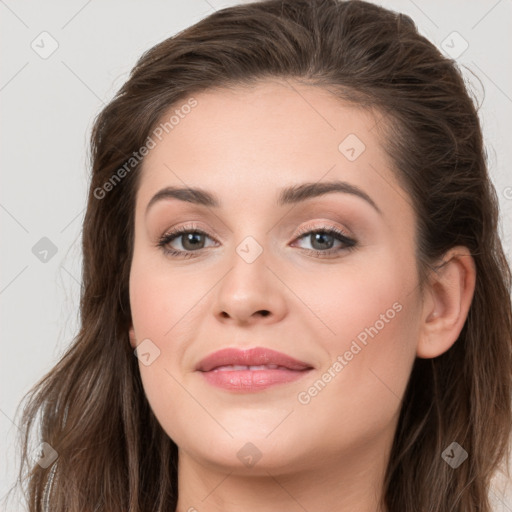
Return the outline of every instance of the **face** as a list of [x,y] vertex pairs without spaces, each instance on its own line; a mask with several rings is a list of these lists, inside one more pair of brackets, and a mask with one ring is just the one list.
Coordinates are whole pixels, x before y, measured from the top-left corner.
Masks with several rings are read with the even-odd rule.
[[[241,471],[254,471],[301,469],[324,465],[328,461],[353,460],[390,444],[396,425],[402,397],[414,362],[421,306],[415,251],[415,217],[406,192],[399,187],[376,125],[380,117],[344,103],[325,90],[292,82],[266,81],[248,88],[209,91],[193,96],[198,104],[158,138],[144,161],[136,201],[134,250],[130,278],[130,296],[133,327],[130,332],[131,345],[138,348],[140,373],[147,398],[162,427],[180,448],[180,458],[189,457],[201,464]],[[204,194],[172,192],[168,187],[198,189]]]

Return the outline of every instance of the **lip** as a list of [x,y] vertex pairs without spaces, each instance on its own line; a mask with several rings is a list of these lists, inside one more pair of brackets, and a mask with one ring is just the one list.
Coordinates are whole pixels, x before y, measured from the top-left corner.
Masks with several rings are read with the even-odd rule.
[[[217,351],[204,358],[196,367],[196,371],[200,372],[209,384],[233,391],[258,391],[269,387],[294,381],[303,377],[314,368],[309,364],[291,357],[283,353],[261,347],[243,350],[234,348],[228,348]],[[250,369],[246,368],[238,368],[228,369],[229,366],[239,367],[248,366],[270,366],[267,368]]]

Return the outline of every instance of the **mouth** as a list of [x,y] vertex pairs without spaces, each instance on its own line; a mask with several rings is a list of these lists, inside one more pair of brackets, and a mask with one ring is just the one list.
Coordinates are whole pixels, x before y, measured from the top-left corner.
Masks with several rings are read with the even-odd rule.
[[280,352],[258,347],[246,350],[229,348],[218,351],[208,356],[201,361],[196,368],[210,385],[233,391],[258,391],[269,387],[294,381],[303,377],[313,370],[313,366],[305,362],[298,360]]

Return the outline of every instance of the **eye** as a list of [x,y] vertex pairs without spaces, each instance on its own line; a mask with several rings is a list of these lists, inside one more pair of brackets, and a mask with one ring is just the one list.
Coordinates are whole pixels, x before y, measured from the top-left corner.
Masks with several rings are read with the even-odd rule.
[[[353,238],[351,238],[337,228],[330,226],[326,226],[322,227],[317,227],[316,229],[304,228],[300,231],[300,235],[297,240],[305,239],[307,242],[309,239],[312,249],[305,248],[306,250],[313,253],[318,256],[323,257],[335,255],[341,252],[353,249],[357,243]],[[337,243],[339,247],[334,247]]]
[[[210,238],[207,233],[198,229],[194,226],[185,226],[183,227],[177,228],[165,233],[158,241],[157,246],[161,248],[165,254],[173,256],[194,257],[193,252],[197,252],[204,248],[205,238]],[[182,249],[175,249],[167,247],[176,240],[180,242]]]

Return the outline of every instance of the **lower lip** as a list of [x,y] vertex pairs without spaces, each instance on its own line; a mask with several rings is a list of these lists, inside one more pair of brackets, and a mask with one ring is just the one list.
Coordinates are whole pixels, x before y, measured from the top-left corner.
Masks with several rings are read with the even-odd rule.
[[234,391],[259,391],[276,385],[283,384],[295,381],[309,374],[310,370],[299,371],[283,369],[270,369],[266,370],[234,370],[201,372],[209,384],[217,387]]

